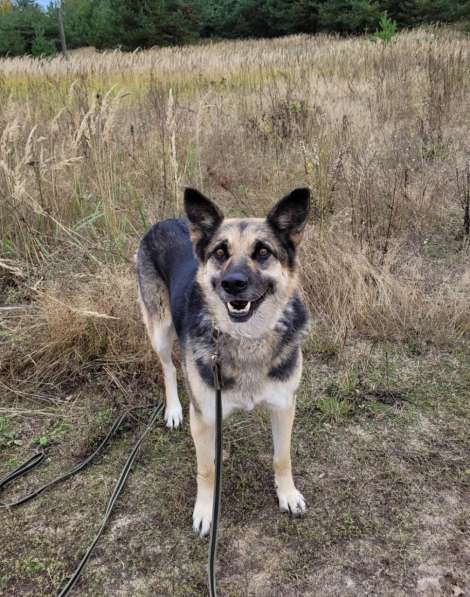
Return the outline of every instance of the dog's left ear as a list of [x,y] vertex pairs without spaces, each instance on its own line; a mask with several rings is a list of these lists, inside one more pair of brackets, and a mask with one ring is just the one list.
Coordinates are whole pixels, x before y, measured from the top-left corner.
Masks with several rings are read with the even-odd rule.
[[204,252],[212,237],[219,227],[224,218],[223,214],[213,202],[197,190],[192,188],[185,188],[184,201],[185,209],[190,225],[191,238],[193,242],[196,254],[202,261],[204,257]]
[[267,217],[268,223],[281,238],[288,240],[296,246],[301,242],[303,231],[307,222],[310,208],[310,190],[307,188],[297,188],[278,202],[271,210]]

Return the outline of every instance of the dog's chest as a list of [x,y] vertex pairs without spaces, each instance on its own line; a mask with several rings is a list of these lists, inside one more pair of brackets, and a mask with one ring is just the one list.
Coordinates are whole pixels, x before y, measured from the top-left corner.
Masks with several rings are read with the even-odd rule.
[[275,408],[286,408],[290,403],[300,380],[302,361],[298,343],[294,341],[286,342],[282,332],[276,329],[271,334],[255,339],[222,335],[215,344],[200,341],[200,336],[187,343],[185,351],[185,369],[192,396],[199,408],[209,420],[214,414],[214,389],[212,363],[212,354],[218,353],[221,364],[223,407],[225,417],[235,410],[251,410],[256,406],[261,404]]
[[245,410],[251,410],[259,403],[265,401],[268,388],[272,386],[272,380],[268,377],[273,357],[274,345],[274,339],[267,338],[260,340],[252,340],[248,339],[236,340],[227,339],[220,345],[220,356],[223,380],[225,380],[224,403],[231,403],[234,408],[241,408]]

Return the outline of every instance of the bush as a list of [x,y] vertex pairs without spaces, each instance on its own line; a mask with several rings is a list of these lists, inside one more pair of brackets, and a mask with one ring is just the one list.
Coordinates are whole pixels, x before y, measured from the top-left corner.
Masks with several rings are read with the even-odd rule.
[[35,32],[35,36],[31,45],[31,54],[36,57],[45,56],[50,56],[55,55],[57,51],[55,43],[52,41],[45,38],[44,32],[44,28],[38,25]]
[[370,37],[371,41],[377,41],[381,40],[385,43],[389,43],[396,36],[398,27],[396,22],[392,20],[384,13],[381,18],[379,22],[380,29],[378,30]]

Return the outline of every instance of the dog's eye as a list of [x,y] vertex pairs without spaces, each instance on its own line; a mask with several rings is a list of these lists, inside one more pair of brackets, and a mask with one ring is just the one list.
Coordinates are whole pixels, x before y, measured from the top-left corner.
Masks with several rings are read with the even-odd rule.
[[217,248],[214,253],[215,257],[219,260],[222,260],[226,258],[227,254],[225,249],[221,247]]
[[259,260],[259,261],[263,261],[265,260],[270,256],[271,252],[267,247],[263,246],[259,246],[255,251],[253,258]]
[[266,258],[269,254],[269,252],[267,248],[263,247],[258,251],[258,256],[262,258]]

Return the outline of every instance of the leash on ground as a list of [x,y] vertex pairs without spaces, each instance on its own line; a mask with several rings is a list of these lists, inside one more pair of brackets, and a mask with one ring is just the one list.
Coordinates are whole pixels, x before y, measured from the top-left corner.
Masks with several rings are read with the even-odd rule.
[[[106,509],[100,526],[94,538],[76,569],[58,595],[58,597],[64,597],[69,594],[77,582],[108,522],[115,504],[124,487],[137,456],[140,446],[157,421],[164,408],[162,402],[152,407],[140,407],[131,410],[150,408],[154,408],[146,427],[131,451],[121,472],[119,478],[107,503]],[[220,513],[221,466],[222,458],[222,433],[220,367],[218,361],[214,359],[214,379],[216,391],[216,417],[217,421],[216,440],[216,474],[213,507],[213,521],[209,549],[209,593],[211,597],[216,597],[215,561],[217,542],[217,529]],[[51,487],[69,478],[85,468],[101,453],[110,440],[117,432],[131,411],[129,411],[117,417],[108,433],[91,455],[70,470],[19,499],[9,503],[0,503],[0,509],[11,509],[25,504],[38,496]],[[14,480],[26,474],[45,460],[47,452],[43,451],[37,453],[9,474],[0,480],[0,491]]]

